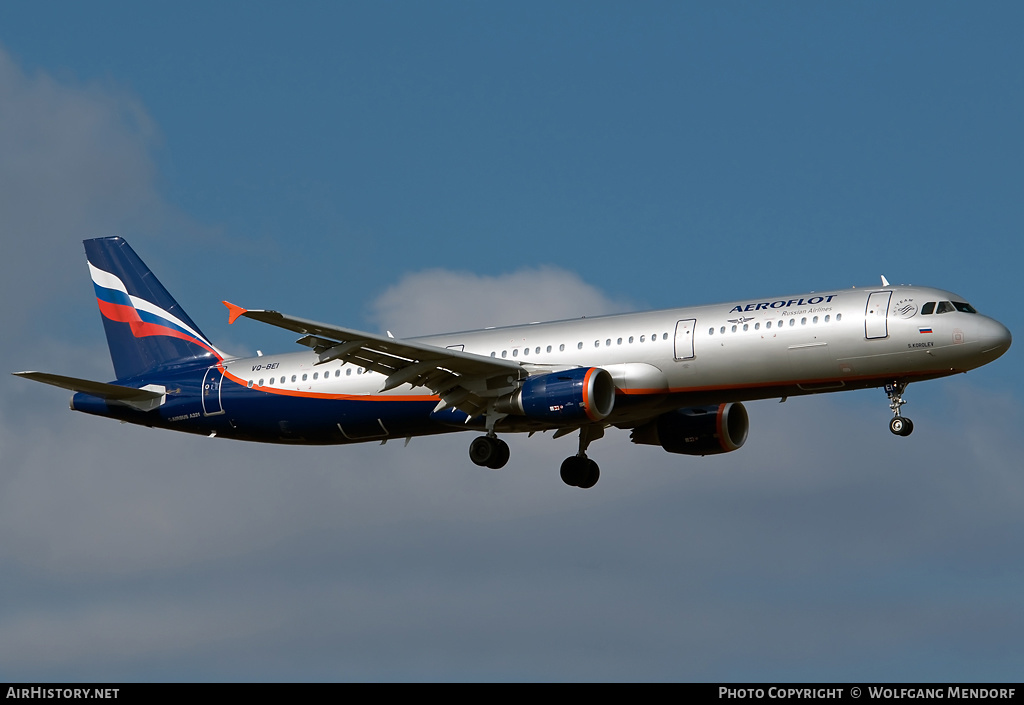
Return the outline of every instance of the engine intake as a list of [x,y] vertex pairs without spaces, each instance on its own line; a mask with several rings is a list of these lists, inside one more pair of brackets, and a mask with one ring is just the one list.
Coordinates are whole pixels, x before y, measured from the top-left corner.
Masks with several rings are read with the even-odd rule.
[[631,441],[638,444],[659,445],[669,452],[690,455],[708,455],[734,451],[741,447],[747,438],[749,427],[749,417],[742,403],[726,403],[718,405],[681,409],[664,414],[632,430]]
[[614,408],[615,386],[610,373],[603,368],[573,368],[573,369],[529,377],[517,391],[498,401],[496,408],[500,412],[525,416],[533,419],[557,421],[584,419],[598,421],[608,416]]

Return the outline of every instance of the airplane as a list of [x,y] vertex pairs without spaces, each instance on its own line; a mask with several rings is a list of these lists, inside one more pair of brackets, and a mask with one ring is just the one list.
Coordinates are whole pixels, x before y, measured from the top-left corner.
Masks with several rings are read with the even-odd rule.
[[658,446],[674,454],[705,455],[736,451],[746,440],[750,422],[743,401],[883,387],[891,408],[890,432],[910,436],[914,423],[901,414],[907,384],[966,372],[998,359],[1012,344],[1006,326],[979,313],[961,296],[936,288],[882,285],[653,311],[498,327],[413,338],[396,338],[299,318],[272,310],[247,309],[225,301],[231,324],[243,317],[293,331],[306,351],[241,358],[223,353],[204,335],[123,238],[105,237],[83,242],[116,376],[110,384],[30,370],[12,374],[74,391],[70,409],[135,424],[223,438],[285,444],[341,444],[399,439],[468,430],[480,433],[469,445],[471,462],[496,470],[509,462],[509,447],[497,434],[551,432],[555,438],[579,432],[578,452],[563,461],[559,474],[566,485],[587,489],[597,484],[601,469],[586,453],[610,426],[630,430],[632,443]]

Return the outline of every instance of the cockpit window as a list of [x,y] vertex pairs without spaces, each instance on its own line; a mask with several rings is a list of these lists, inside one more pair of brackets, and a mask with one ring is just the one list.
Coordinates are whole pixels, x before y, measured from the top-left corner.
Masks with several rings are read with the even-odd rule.
[[968,303],[964,302],[958,302],[954,301],[952,303],[956,310],[961,312],[975,314],[978,312]]
[[922,315],[930,315],[934,313],[936,302],[926,302],[922,307],[921,311]]
[[951,312],[955,310],[951,302],[947,301],[939,302],[938,307],[936,313],[941,314]]

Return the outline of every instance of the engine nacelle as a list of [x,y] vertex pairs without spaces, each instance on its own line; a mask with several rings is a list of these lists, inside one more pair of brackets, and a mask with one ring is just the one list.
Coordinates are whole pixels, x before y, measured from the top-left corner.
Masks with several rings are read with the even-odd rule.
[[712,406],[681,409],[664,414],[632,431],[631,440],[639,444],[660,445],[668,452],[691,455],[707,455],[735,451],[743,445],[747,437],[749,426],[748,415],[742,403],[726,403]]
[[615,398],[615,385],[609,372],[601,368],[579,368],[529,377],[518,390],[498,402],[497,410],[505,413],[525,416],[533,419],[554,421],[581,420],[598,421],[608,416],[613,410]]

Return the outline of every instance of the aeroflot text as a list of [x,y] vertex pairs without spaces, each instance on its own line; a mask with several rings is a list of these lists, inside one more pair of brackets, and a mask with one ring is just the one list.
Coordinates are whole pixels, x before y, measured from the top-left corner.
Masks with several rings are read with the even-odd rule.
[[829,295],[827,296],[815,296],[807,298],[803,298],[786,300],[780,300],[772,302],[764,302],[750,303],[746,305],[737,305],[730,310],[730,313],[756,311],[771,309],[785,308],[795,306],[801,306],[814,305],[831,302],[838,295]]

